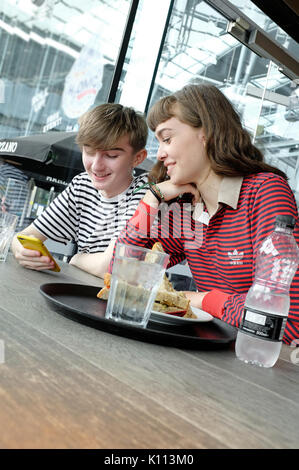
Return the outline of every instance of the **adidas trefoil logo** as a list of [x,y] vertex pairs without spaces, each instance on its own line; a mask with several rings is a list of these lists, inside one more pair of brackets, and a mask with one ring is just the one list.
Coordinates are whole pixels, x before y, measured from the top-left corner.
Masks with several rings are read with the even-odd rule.
[[242,265],[243,263],[244,252],[243,251],[239,252],[235,249],[234,248],[233,252],[228,252],[228,256],[230,259],[230,264],[233,265]]

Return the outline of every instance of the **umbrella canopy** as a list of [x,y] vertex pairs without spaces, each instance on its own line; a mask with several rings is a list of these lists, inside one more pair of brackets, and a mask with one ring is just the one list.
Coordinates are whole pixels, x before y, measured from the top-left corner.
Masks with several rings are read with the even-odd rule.
[[41,162],[53,162],[54,165],[70,168],[76,168],[82,170],[83,168],[81,152],[75,141],[77,133],[75,132],[64,132],[54,131],[41,134],[32,135],[21,137],[15,137],[8,139],[0,139],[0,156],[6,157],[9,156],[15,156],[29,159]]

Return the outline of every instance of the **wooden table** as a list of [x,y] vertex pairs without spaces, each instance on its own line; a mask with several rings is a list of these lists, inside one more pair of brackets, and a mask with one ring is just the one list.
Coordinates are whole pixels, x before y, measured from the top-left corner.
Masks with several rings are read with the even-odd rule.
[[0,448],[62,448],[139,449],[290,448],[299,448],[299,366],[291,361],[290,354],[294,349],[284,346],[275,368],[267,369],[246,365],[235,358],[234,349],[217,351],[193,351],[141,342],[94,329],[75,322],[53,311],[39,292],[39,285],[48,282],[76,282],[98,286],[102,281],[67,264],[63,264],[61,273],[30,271],[19,266],[10,254],[7,262],[0,264],[0,344],[4,349],[5,356],[0,367]]

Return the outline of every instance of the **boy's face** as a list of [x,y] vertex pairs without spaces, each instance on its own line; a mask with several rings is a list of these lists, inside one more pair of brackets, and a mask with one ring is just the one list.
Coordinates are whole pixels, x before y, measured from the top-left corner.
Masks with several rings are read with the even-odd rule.
[[128,134],[120,138],[112,148],[107,150],[95,149],[87,145],[83,146],[82,154],[83,164],[95,188],[101,191],[105,197],[110,198],[116,196],[126,190],[129,186],[132,180],[132,171],[134,167],[139,165],[146,157],[147,153],[144,149],[136,153],[133,150],[130,144]]

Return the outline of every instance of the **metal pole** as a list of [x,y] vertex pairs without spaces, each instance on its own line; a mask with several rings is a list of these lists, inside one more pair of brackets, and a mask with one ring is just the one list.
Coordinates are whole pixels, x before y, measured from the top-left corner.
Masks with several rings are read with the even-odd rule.
[[160,46],[157,57],[152,78],[146,103],[144,112],[147,114],[151,99],[153,90],[155,83],[156,77],[158,70],[161,57],[165,41],[168,28],[173,8],[174,2],[174,0],[171,0],[165,25],[161,41]]
[[118,57],[117,59],[113,77],[108,97],[108,103],[112,103],[115,102],[116,95],[125,59],[127,52],[130,39],[134,23],[137,10],[139,4],[139,0],[132,0],[130,9],[121,44]]

